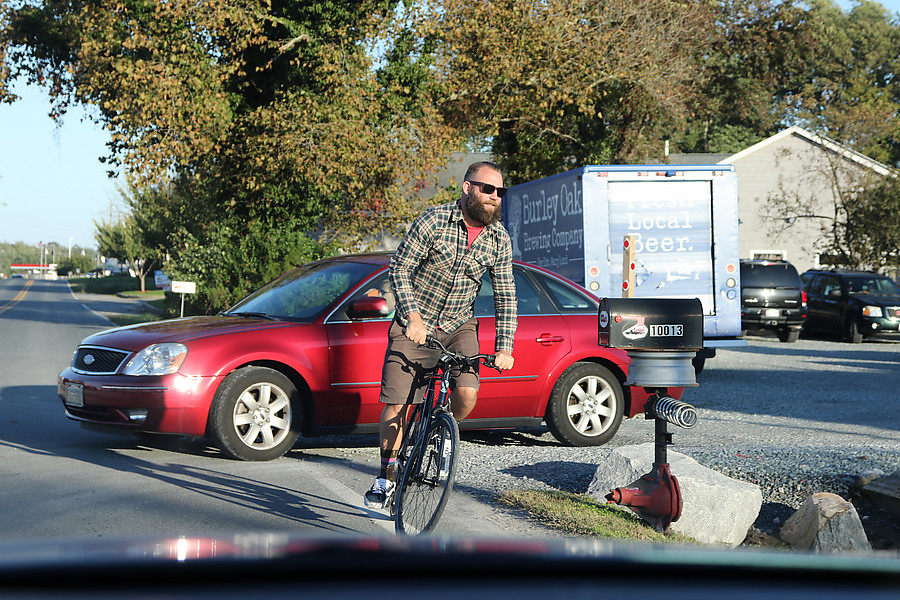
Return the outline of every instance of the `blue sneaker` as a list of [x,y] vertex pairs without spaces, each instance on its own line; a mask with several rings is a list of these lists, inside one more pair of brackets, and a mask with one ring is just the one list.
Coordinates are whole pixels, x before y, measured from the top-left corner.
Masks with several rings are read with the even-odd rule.
[[378,509],[383,509],[390,498],[394,490],[394,483],[387,479],[381,478],[376,478],[371,488],[364,496],[364,502],[366,507]]

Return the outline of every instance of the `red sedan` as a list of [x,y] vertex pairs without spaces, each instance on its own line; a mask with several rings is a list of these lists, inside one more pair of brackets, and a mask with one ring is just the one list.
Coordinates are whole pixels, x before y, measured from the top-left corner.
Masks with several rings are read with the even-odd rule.
[[[367,254],[336,257],[303,265],[281,276],[219,315],[183,318],[107,330],[88,337],[79,345],[71,365],[59,374],[58,394],[70,419],[142,432],[169,433],[211,438],[227,456],[247,460],[270,460],[287,453],[299,435],[377,432],[381,407],[378,401],[381,371],[388,330],[393,314],[393,299],[387,282],[389,254]],[[599,445],[614,436],[623,417],[643,413],[646,396],[642,389],[622,387],[629,362],[625,351],[598,346],[597,297],[549,271],[517,262],[514,269],[518,300],[518,329],[515,340],[515,368],[500,374],[488,370],[483,376],[478,405],[461,424],[462,429],[533,427],[545,422],[555,437],[568,445]],[[494,353],[493,295],[487,274],[475,306],[482,352]]]

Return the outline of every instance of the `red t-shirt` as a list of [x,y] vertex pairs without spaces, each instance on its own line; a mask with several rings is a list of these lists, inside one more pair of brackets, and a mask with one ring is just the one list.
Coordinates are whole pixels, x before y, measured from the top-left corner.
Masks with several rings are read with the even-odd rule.
[[468,243],[467,248],[471,246],[474,241],[480,233],[483,230],[484,226],[477,227],[473,227],[466,225],[468,234]]

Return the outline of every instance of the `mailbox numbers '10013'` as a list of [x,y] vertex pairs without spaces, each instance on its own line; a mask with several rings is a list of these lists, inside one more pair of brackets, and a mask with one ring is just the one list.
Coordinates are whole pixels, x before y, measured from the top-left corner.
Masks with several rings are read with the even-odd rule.
[[684,326],[681,324],[657,324],[653,325],[649,325],[649,333],[650,337],[680,337],[684,335]]

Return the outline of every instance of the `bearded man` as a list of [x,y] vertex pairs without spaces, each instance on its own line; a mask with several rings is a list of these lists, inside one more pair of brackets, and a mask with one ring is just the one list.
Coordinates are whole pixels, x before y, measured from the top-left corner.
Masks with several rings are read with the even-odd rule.
[[[476,162],[467,169],[460,200],[431,208],[415,219],[391,261],[390,280],[396,303],[395,319],[391,325],[382,376],[380,400],[384,405],[380,423],[380,447],[381,469],[365,499],[366,506],[383,509],[393,492],[396,459],[404,428],[408,404],[422,401],[428,375],[437,363],[438,351],[420,346],[430,337],[437,338],[449,349],[471,355],[479,353],[478,324],[472,309],[485,271],[491,275],[496,315],[496,330],[494,364],[501,370],[513,369],[513,340],[517,324],[515,287],[512,270],[512,252],[509,235],[500,222],[502,198],[507,194],[500,168],[490,162]],[[451,383],[451,410],[456,421],[464,419],[475,407],[479,382],[477,367],[454,372]]]

